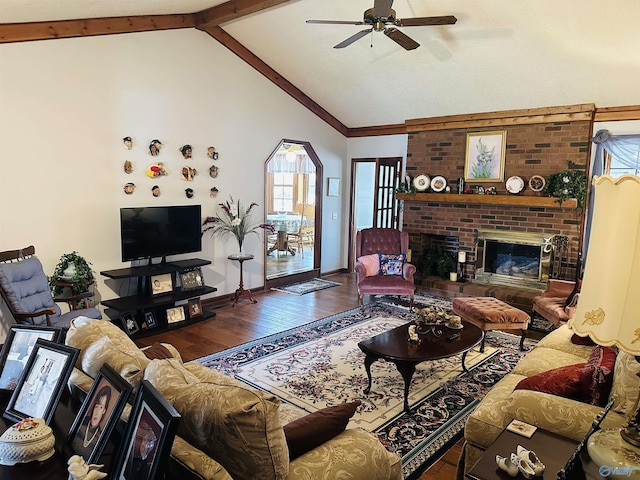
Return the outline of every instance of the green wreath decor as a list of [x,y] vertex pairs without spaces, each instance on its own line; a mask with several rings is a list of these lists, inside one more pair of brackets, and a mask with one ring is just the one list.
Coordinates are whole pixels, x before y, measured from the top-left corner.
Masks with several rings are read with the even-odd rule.
[[[62,294],[65,287],[57,285],[51,285],[52,282],[61,279],[65,280],[72,284],[70,288],[75,296],[76,295],[87,292],[91,283],[94,279],[93,272],[89,264],[78,252],[74,251],[70,253],[64,254],[60,257],[59,262],[55,268],[53,275],[49,279],[49,283],[55,297]],[[76,269],[73,275],[68,276],[64,273],[70,265]]]
[[546,178],[546,182],[543,191],[552,197],[557,197],[557,202],[561,205],[568,198],[576,198],[578,206],[580,208],[583,206],[587,191],[587,183],[585,173],[579,170],[564,170],[550,175]]

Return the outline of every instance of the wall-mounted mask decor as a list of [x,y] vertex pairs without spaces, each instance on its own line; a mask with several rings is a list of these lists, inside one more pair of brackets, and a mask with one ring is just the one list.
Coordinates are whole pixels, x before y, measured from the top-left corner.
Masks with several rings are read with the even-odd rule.
[[162,143],[157,139],[155,139],[150,142],[149,147],[149,154],[152,156],[156,156],[160,153],[160,149],[162,145]]
[[187,198],[192,198],[194,194],[194,193],[193,189],[189,188],[186,188],[188,189],[185,189],[185,194]]
[[216,197],[219,191],[216,187],[212,187],[210,190],[210,197]]
[[131,150],[133,145],[133,142],[132,137],[128,136],[125,136],[123,139],[123,143],[124,147],[128,150]]
[[132,194],[134,192],[135,188],[135,184],[130,182],[124,185],[124,193],[128,195]]
[[162,162],[158,162],[153,164],[146,168],[145,174],[151,178],[155,178],[161,176],[167,175],[168,173],[164,167]]
[[186,144],[182,146],[180,150],[182,154],[183,158],[187,159],[192,157],[192,146],[188,144]]
[[210,175],[212,178],[216,178],[218,175],[219,169],[217,166],[213,165],[212,165],[209,170]]
[[194,177],[197,173],[196,169],[195,168],[191,168],[187,166],[183,166],[181,172],[182,170],[182,178],[187,181],[193,181]]
[[212,159],[217,160],[218,158],[218,153],[213,146],[209,146],[207,150],[207,156]]
[[125,173],[128,174],[132,173],[133,169],[132,162],[128,160],[125,160],[123,168]]
[[161,193],[158,185],[154,185],[151,190],[154,197],[159,197]]

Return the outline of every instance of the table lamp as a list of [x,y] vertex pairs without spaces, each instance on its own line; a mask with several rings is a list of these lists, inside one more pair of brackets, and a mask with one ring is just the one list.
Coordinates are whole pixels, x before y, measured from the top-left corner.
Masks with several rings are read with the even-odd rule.
[[[578,336],[589,336],[599,345],[616,346],[621,350],[636,356],[636,360],[640,361],[640,176],[626,175],[616,178],[606,175],[593,178],[594,209],[582,287],[576,311],[570,322],[571,327]],[[608,431],[609,436],[613,432],[624,448],[636,449],[625,444],[640,446],[638,401],[636,399],[635,411],[627,426],[620,431]],[[588,449],[594,462],[615,461],[611,457],[596,459]]]

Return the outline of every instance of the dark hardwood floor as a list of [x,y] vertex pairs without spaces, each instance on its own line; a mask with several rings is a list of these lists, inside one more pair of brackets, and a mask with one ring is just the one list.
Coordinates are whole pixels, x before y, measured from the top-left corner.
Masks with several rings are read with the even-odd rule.
[[[357,307],[358,305],[355,274],[339,273],[322,278],[341,283],[341,286],[327,289],[300,296],[273,291],[260,292],[252,294],[257,303],[252,305],[246,297],[241,298],[235,308],[231,306],[230,302],[216,309],[216,317],[186,327],[137,340],[139,346],[146,346],[158,341],[172,344],[178,349],[185,362],[240,344]],[[462,440],[455,445],[436,463],[428,470],[420,476],[419,480],[449,480],[454,478],[457,460],[461,450]]]

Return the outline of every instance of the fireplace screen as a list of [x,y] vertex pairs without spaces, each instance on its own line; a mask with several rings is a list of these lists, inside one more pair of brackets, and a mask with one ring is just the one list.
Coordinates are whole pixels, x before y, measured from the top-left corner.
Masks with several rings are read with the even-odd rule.
[[484,272],[489,273],[517,277],[539,281],[541,276],[540,260],[541,252],[541,246],[524,245],[494,241],[486,241],[485,246]]

